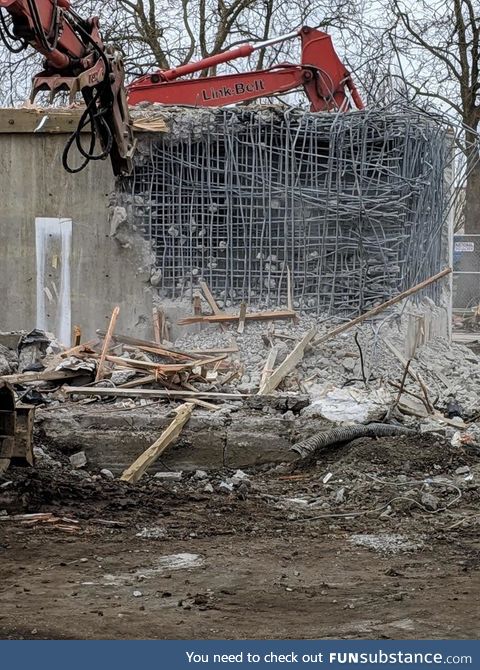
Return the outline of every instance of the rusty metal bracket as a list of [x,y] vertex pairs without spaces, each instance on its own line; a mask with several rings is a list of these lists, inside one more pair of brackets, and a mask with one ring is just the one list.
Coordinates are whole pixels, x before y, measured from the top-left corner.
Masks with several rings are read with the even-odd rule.
[[21,403],[15,405],[15,395],[13,389],[8,383],[0,381],[0,473],[6,471],[11,463],[34,465],[33,449],[33,435],[34,407]]

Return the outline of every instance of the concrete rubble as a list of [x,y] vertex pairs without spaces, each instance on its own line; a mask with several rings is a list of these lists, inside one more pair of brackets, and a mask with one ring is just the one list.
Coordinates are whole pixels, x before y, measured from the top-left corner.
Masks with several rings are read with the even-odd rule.
[[[428,299],[415,303],[405,303],[317,345],[336,323],[283,309],[273,314],[249,309],[250,320],[240,327],[241,316],[231,308],[222,310],[205,289],[194,302],[194,319],[177,318],[177,323],[188,322],[175,342],[167,341],[162,326],[168,318],[157,308],[156,340],[145,341],[99,330],[99,338],[66,350],[49,333],[0,333],[5,380],[14,385],[19,399],[37,404],[36,434],[67,453],[75,468],[84,468],[87,462],[103,473],[104,479],[117,476],[175,422],[173,407],[193,405],[195,411],[177,437],[160,448],[165,454],[150,466],[159,479],[180,479],[181,475],[165,471],[165,465],[174,470],[196,470],[195,479],[206,480],[209,469],[289,462],[295,458],[289,448],[314,434],[334,427],[386,422],[423,435],[433,434],[451,444],[479,451],[480,358],[469,348],[432,333],[425,337],[425,321],[441,317],[442,311]],[[277,370],[281,370],[301,345],[301,354],[269,394],[261,395],[262,384]],[[221,482],[221,488],[229,494],[240,483],[235,475]],[[219,316],[219,322],[203,321],[210,314]]]

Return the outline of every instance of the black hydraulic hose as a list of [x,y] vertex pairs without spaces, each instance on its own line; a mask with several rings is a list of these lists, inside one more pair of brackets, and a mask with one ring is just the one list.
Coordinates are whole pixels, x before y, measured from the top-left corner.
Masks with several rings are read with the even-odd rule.
[[291,450],[299,454],[301,458],[305,459],[314,456],[317,450],[334,444],[345,443],[360,437],[383,437],[399,435],[414,435],[416,431],[405,427],[387,424],[375,423],[365,425],[361,424],[357,425],[334,428],[330,430],[320,432],[292,446]]
[[[4,14],[2,10],[0,10],[0,38],[5,47],[12,53],[19,53],[27,48],[28,44],[27,42],[17,37],[11,32],[9,27],[6,22]],[[13,46],[12,42],[19,42],[18,46]]]
[[[79,121],[77,128],[68,139],[63,151],[62,158],[62,163],[65,170],[72,174],[77,173],[84,169],[90,160],[100,160],[106,157],[110,153],[113,142],[113,137],[110,129],[103,117],[103,112],[94,113],[99,95],[98,91],[95,96],[90,100]],[[105,147],[101,153],[97,154],[93,153],[95,147],[97,135],[95,127],[95,119],[99,116],[107,132],[108,138]],[[69,153],[74,142],[84,160],[78,167],[74,168],[70,167],[68,159]],[[81,144],[81,136],[82,130],[89,124],[91,125],[88,151]]]
[[[103,80],[91,100],[86,100],[87,106],[79,121],[77,128],[67,142],[62,155],[62,163],[66,171],[70,173],[78,173],[87,165],[90,160],[101,160],[107,157],[111,151],[114,142],[111,128],[105,119],[105,115],[109,112],[109,108],[96,108],[102,92],[101,87],[106,85]],[[77,31],[84,40],[89,43],[103,61],[105,68],[105,76],[104,80],[108,81],[110,70],[110,64],[104,52],[80,23],[74,15],[64,17],[70,24],[73,30]],[[70,168],[68,161],[68,154],[74,142],[78,150],[85,160],[76,168]],[[103,150],[97,154],[93,153],[98,132],[98,126],[102,126],[106,139]],[[81,145],[81,131],[90,123],[90,141],[88,151]]]

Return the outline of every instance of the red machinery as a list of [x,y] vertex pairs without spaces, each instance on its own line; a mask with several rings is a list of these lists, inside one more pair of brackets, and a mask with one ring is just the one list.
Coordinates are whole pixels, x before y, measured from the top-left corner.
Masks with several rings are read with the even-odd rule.
[[[57,91],[69,91],[72,102],[76,93],[81,92],[86,105],[77,129],[68,140],[63,156],[63,166],[70,172],[78,172],[91,160],[103,159],[110,155],[115,174],[128,174],[132,168],[132,157],[135,145],[131,128],[124,84],[124,69],[120,53],[112,47],[106,47],[103,42],[96,17],[84,20],[75,13],[67,0],[0,0],[0,37],[10,51],[19,52],[31,46],[45,57],[44,70],[33,78],[32,101],[40,90],[49,90],[53,96]],[[68,151],[74,143],[84,160],[77,168],[71,168],[68,163]],[[81,130],[90,125],[90,138],[86,149],[81,140]],[[11,25],[7,25],[2,9],[11,16]],[[96,139],[100,140],[101,150],[95,154]]]
[[[328,34],[307,26],[283,36],[252,45],[246,44],[194,63],[140,77],[125,89],[123,63],[118,50],[103,45],[97,17],[84,20],[75,13],[67,0],[0,0],[0,36],[10,50],[17,52],[30,46],[45,56],[44,71],[33,78],[32,101],[40,90],[49,90],[53,96],[57,91],[69,91],[72,102],[77,92],[82,93],[86,106],[77,129],[68,140],[63,157],[63,165],[69,172],[78,172],[91,160],[103,159],[110,155],[115,175],[130,173],[135,144],[127,107],[143,101],[156,102],[172,105],[219,106],[251,100],[293,90],[303,86],[311,104],[311,111],[362,109],[363,104],[349,73],[338,57]],[[255,51],[300,36],[302,48],[301,64],[284,63],[265,70],[186,79],[181,78],[243,56],[247,57]],[[68,152],[74,143],[84,160],[79,167],[71,168],[68,163]],[[89,147],[85,148],[81,139],[81,131],[90,126]],[[2,8],[11,16],[11,25],[7,25]],[[96,138],[101,144],[101,151],[95,154]]]
[[[311,111],[337,110],[346,111],[354,107],[362,109],[363,103],[350,74],[338,57],[328,34],[305,26],[299,30],[264,42],[243,45],[197,62],[147,75],[136,80],[128,86],[128,102],[132,105],[145,101],[175,105],[220,106],[291,91],[303,86],[311,104]],[[266,70],[182,80],[181,77],[231,61],[237,58],[247,57],[255,51],[300,36],[302,49],[301,64],[280,64]]]

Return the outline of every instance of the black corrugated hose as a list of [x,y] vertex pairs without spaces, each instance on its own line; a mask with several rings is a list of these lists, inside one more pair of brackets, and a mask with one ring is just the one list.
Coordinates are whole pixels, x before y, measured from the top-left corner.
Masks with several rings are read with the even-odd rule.
[[334,428],[330,430],[318,433],[292,446],[291,450],[297,452],[301,458],[308,458],[314,456],[317,449],[339,443],[345,443],[361,437],[383,437],[399,435],[414,435],[416,431],[405,427],[387,424],[375,423],[364,425],[357,425]]

